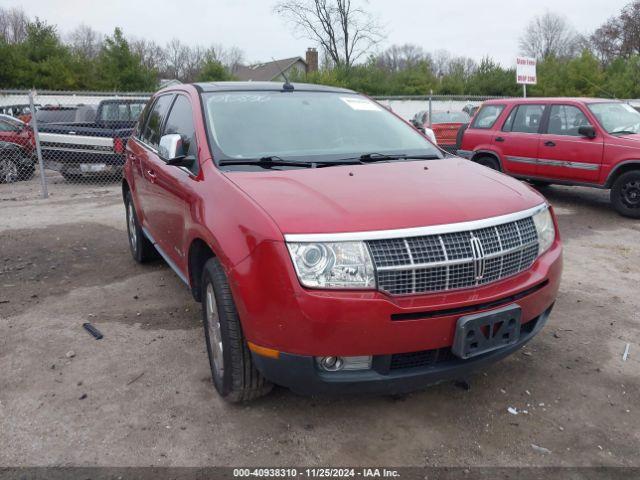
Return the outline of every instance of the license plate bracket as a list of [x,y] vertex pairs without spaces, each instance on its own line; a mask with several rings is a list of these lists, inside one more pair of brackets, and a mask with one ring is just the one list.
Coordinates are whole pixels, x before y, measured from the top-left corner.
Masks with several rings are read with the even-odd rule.
[[453,354],[463,359],[470,358],[512,345],[518,342],[520,335],[522,311],[519,305],[515,304],[503,308],[483,313],[460,317],[457,322],[455,335],[452,350]]
[[102,172],[106,170],[107,169],[107,165],[102,163],[97,163],[99,164],[80,164],[80,168],[81,172],[86,173],[93,173]]

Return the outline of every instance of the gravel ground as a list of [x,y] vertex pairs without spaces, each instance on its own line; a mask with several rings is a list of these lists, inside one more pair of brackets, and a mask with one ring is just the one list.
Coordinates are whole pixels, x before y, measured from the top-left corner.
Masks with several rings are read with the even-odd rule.
[[[556,207],[565,244],[565,270],[559,299],[548,326],[524,350],[469,379],[469,391],[449,383],[403,397],[304,398],[280,388],[265,398],[245,406],[228,405],[218,398],[210,381],[199,307],[172,271],[162,261],[145,267],[134,263],[128,252],[121,195],[116,185],[86,187],[53,182],[50,200],[37,199],[37,182],[0,188],[0,466],[98,465],[103,466],[308,465],[467,466],[595,466],[639,466],[640,441],[640,222],[621,218],[608,207],[607,191],[553,186],[542,191]],[[103,332],[106,338],[96,342],[80,326],[89,320]],[[631,351],[626,363],[621,359],[627,342]],[[519,415],[509,414],[507,407],[518,408]]]

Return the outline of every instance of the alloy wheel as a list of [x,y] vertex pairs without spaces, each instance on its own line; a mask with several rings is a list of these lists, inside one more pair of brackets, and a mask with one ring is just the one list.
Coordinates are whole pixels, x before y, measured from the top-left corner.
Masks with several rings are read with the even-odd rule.
[[213,366],[218,377],[222,378],[224,370],[223,347],[219,315],[213,287],[211,283],[208,283],[206,289],[205,307],[206,311],[206,318],[208,325],[209,337]]
[[136,225],[133,207],[132,202],[129,202],[127,209],[129,238],[130,243],[133,250],[135,252],[137,248],[137,234]]
[[8,159],[0,159],[0,179],[4,183],[12,183],[18,181],[18,174],[19,174],[17,165],[12,161]]

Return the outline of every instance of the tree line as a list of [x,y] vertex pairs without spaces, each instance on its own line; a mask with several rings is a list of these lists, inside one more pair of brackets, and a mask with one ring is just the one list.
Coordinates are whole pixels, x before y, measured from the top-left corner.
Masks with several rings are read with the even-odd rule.
[[[31,19],[20,9],[0,9],[0,88],[34,88],[57,90],[150,91],[157,88],[160,79],[177,79],[184,82],[234,79],[234,69],[244,61],[244,53],[238,48],[214,44],[206,47],[186,45],[175,39],[162,46],[152,41],[127,36],[117,27],[111,35],[105,36],[83,24],[67,34],[61,34],[57,27],[37,18]],[[521,88],[515,82],[515,70],[486,57],[479,61],[463,56],[456,56],[444,50],[429,51],[420,45],[393,45],[383,50],[379,48],[385,37],[384,27],[364,6],[363,0],[280,0],[274,7],[274,12],[288,22],[296,33],[309,39],[321,51],[321,65],[317,72],[295,75],[295,80],[346,87],[372,95],[423,95],[430,94],[506,96],[521,95]],[[640,98],[640,0],[634,0],[589,35],[580,35],[564,17],[548,12],[531,20],[520,40],[520,53],[538,58],[538,85],[529,87],[530,95],[547,96],[592,96],[626,98]]]
[[199,46],[188,46],[175,39],[162,46],[152,41],[128,37],[117,27],[111,35],[104,35],[83,24],[63,36],[56,27],[38,18],[31,19],[20,8],[6,9],[0,8],[0,88],[35,88],[53,90],[148,91],[157,89],[160,79],[177,79],[184,82],[226,80],[233,78],[230,72],[243,60],[243,52],[235,47],[227,48],[221,45]]

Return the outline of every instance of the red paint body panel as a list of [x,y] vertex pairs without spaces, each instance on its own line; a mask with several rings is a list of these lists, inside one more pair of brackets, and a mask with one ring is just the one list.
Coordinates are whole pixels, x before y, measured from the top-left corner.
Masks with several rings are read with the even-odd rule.
[[25,153],[32,154],[35,152],[35,137],[31,128],[27,125],[20,131],[0,131],[0,141],[3,142],[13,143],[21,146]]
[[[634,163],[640,170],[640,135],[616,136],[606,132],[589,109],[587,104],[599,102],[612,102],[607,100],[575,98],[516,98],[486,101],[483,105],[502,105],[506,106],[491,129],[478,129],[471,126],[465,131],[460,148],[468,158],[478,158],[482,155],[492,154],[500,160],[504,172],[518,177],[537,178],[565,183],[588,184],[609,188],[615,177],[616,168],[624,164]],[[544,127],[542,133],[530,133],[508,132],[503,130],[505,122],[513,109],[526,104],[555,105],[565,105],[577,107],[587,118],[596,131],[596,136],[592,139],[582,137],[547,134]],[[522,161],[514,161],[512,157],[520,157]],[[534,160],[529,162],[523,162],[521,158]]]
[[204,241],[219,259],[227,272],[246,338],[255,344],[301,355],[364,355],[409,352],[451,345],[457,316],[391,322],[391,314],[429,311],[475,305],[511,296],[544,282],[546,286],[517,302],[523,307],[523,321],[529,321],[549,308],[556,298],[562,266],[561,246],[559,236],[550,250],[538,259],[531,269],[513,277],[483,287],[435,294],[394,297],[375,291],[309,290],[300,285],[284,240],[285,233],[330,233],[383,230],[447,224],[489,218],[529,209],[545,202],[541,195],[516,180],[461,159],[388,163],[280,171],[242,172],[223,172],[213,163],[207,140],[199,95],[193,86],[184,85],[161,91],[187,95],[193,106],[200,170],[196,176],[161,162],[151,150],[133,137],[127,143],[127,160],[124,173],[143,227],[150,233],[181,276],[191,283],[188,258],[191,245],[196,241]]

